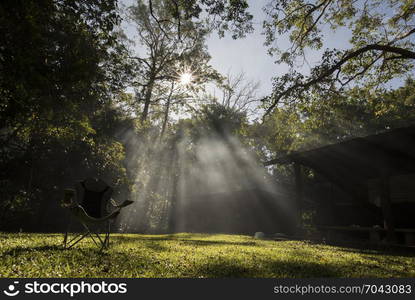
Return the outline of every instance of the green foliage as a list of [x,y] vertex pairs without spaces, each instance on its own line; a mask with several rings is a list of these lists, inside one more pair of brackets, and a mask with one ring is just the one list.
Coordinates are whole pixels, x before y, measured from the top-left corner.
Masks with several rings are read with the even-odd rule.
[[[182,24],[189,20],[196,19],[203,21],[211,29],[216,30],[222,38],[226,32],[231,32],[234,39],[244,37],[248,33],[253,32],[252,22],[253,16],[247,11],[248,7],[248,4],[246,0],[213,0],[180,0],[178,1],[163,1],[167,9],[164,18],[157,19],[159,23],[169,22],[170,23],[175,24],[179,38],[181,34]],[[149,3],[154,5],[157,1],[152,0]]]
[[[415,85],[413,79],[408,79],[403,87],[393,90],[380,89],[376,91],[356,87],[330,96],[315,94],[306,101],[295,102],[290,105],[278,106],[263,123],[255,122],[249,126],[246,134],[247,144],[254,150],[261,161],[267,161],[276,157],[280,157],[292,152],[308,150],[343,141],[352,138],[379,133],[391,129],[415,125],[415,105],[413,96]],[[277,178],[287,184],[292,181],[292,169],[290,165],[273,165],[273,173]]]
[[62,277],[159,278],[250,277],[277,278],[358,277],[415,277],[414,268],[415,258],[406,252],[385,252],[370,250],[360,250],[296,241],[277,241],[258,240],[248,236],[195,234],[182,233],[173,235],[114,235],[110,250],[102,254],[97,253],[96,247],[92,241],[85,241],[69,251],[60,249],[62,235],[40,234],[1,234],[0,255],[0,277],[26,277],[31,278]]
[[[45,119],[56,124],[62,124],[77,113],[78,105],[87,110],[93,108],[88,104],[99,101],[106,101],[111,92],[123,85],[125,65],[115,64],[110,69],[106,67],[113,64],[118,54],[110,52],[119,46],[112,29],[119,21],[114,11],[115,1],[3,1],[0,7],[2,47],[0,51],[2,72],[0,79],[0,91],[2,95],[2,104],[0,112],[1,127],[7,126],[11,128],[28,123],[40,122]],[[63,111],[66,113],[65,117],[54,113]]]
[[[210,57],[207,51],[206,40],[209,31],[202,23],[187,19],[182,21],[180,27],[180,36],[177,36],[175,24],[166,21],[170,15],[171,1],[153,0],[151,8],[145,1],[140,0],[128,8],[128,18],[135,27],[138,34],[138,43],[143,49],[145,53],[138,54],[133,58],[138,62],[139,68],[134,81],[137,114],[141,115],[141,122],[146,121],[151,113],[153,119],[157,119],[164,114],[166,118],[164,123],[168,122],[169,110],[190,105],[192,94],[202,89],[206,82],[222,79],[219,73],[208,64]],[[192,82],[186,85],[180,83],[180,78],[183,73],[191,74]]]
[[[114,187],[118,197],[127,197],[135,182],[148,186],[149,207],[165,200],[168,189],[156,191],[155,175],[160,173],[163,180],[176,176],[162,171],[173,167],[168,163],[174,152],[175,133],[171,129],[170,113],[182,113],[182,108],[191,109],[191,93],[197,93],[207,81],[221,79],[220,75],[208,64],[210,58],[204,41],[209,31],[215,29],[222,33],[227,29],[240,36],[251,29],[250,18],[245,1],[177,1],[177,6],[171,1],[138,1],[137,5],[129,8],[130,16],[137,26],[141,43],[149,52],[147,57],[132,57],[125,45],[126,37],[119,31],[120,17],[116,0],[76,0],[6,1],[0,4],[0,135],[0,226],[6,230],[27,229],[43,230],[43,211],[54,210],[63,189],[88,176],[100,177]],[[183,72],[192,72],[192,85],[182,86],[177,83]],[[123,91],[128,85],[136,88],[135,98]],[[216,17],[206,22],[203,10]],[[167,164],[153,163],[162,156]],[[141,123],[133,118],[142,114]],[[152,144],[159,144],[157,150]],[[143,98],[146,105],[141,106]]]
[[120,21],[116,8],[116,1],[52,1],[39,1],[1,1],[0,6],[0,93],[1,97],[0,112],[0,165],[1,197],[0,206],[2,213],[0,217],[0,227],[11,229],[31,227],[30,221],[42,228],[42,211],[56,203],[62,189],[87,176],[102,176],[115,186],[128,189],[124,165],[124,147],[105,128],[108,123],[119,128],[124,121],[113,112],[118,110],[111,105],[114,94],[119,92],[128,82],[131,70],[125,47],[119,41],[115,29]]
[[393,90],[380,89],[376,91],[356,87],[339,94],[333,94],[329,99],[319,95],[314,95],[305,102],[300,102],[278,107],[263,124],[254,124],[251,129],[259,144],[264,147],[263,157],[267,154],[279,155],[298,150],[304,150],[342,141],[350,138],[378,133],[390,129],[413,125],[415,121],[415,106],[413,94],[415,87],[413,79],[408,79],[403,87]]
[[200,135],[205,137],[219,135],[219,136],[232,135],[236,136],[240,133],[244,126],[246,126],[248,121],[245,113],[237,111],[222,104],[214,103],[215,104],[202,105],[201,109],[194,115],[193,120],[193,129],[196,130],[195,135],[199,136]]
[[[246,0],[138,1],[128,9],[129,19],[136,26],[139,43],[145,51],[134,55],[127,51],[126,38],[119,30],[120,18],[116,0],[65,0],[17,1],[5,0],[0,3],[0,200],[0,227],[7,229],[28,228],[42,221],[42,213],[60,198],[62,189],[87,176],[100,176],[120,193],[116,196],[126,198],[131,190],[133,197],[143,197],[142,214],[135,214],[152,228],[165,223],[176,196],[175,186],[180,175],[177,156],[177,144],[191,156],[198,142],[205,137],[223,140],[230,145],[235,136],[262,160],[293,151],[310,148],[413,123],[415,115],[414,81],[409,79],[404,87],[394,90],[383,88],[382,84],[411,71],[413,55],[412,27],[415,1],[345,1],[341,0],[295,1],[273,0],[268,7],[269,20],[265,22],[266,37],[271,53],[278,56],[278,63],[287,63],[291,68],[290,72],[274,80],[273,93],[263,102],[271,116],[262,124],[248,121],[247,109],[256,99],[254,82],[241,86],[244,74],[226,80],[209,65],[210,56],[205,42],[208,36],[214,29],[222,35],[229,30],[235,39],[253,30]],[[296,71],[296,62],[310,49],[321,51],[326,42],[322,28],[327,24],[335,31],[348,26],[352,33],[349,50],[328,49],[322,55],[321,63],[312,68],[309,77]],[[200,94],[208,82],[220,83],[224,93],[223,102],[216,99],[201,99]],[[293,47],[285,50],[275,46],[279,35],[287,35]],[[182,73],[192,73],[192,84],[179,83]],[[125,87],[134,87],[135,95],[127,94]],[[277,105],[280,99],[286,100],[283,105]]]
[[[359,1],[325,0],[314,1],[300,0],[291,1],[279,0],[274,0],[269,2],[267,9],[268,18],[264,23],[266,38],[266,43],[269,47],[269,52],[277,57],[277,63],[287,63],[291,70],[282,76],[273,78],[273,94],[266,99],[267,115],[281,102],[286,103],[295,102],[302,99],[307,101],[313,94],[328,95],[333,92],[355,86],[371,88],[381,86],[396,78],[401,78],[412,71],[415,57],[413,35],[415,31],[412,26],[415,16],[414,1]],[[307,53],[309,49],[323,52],[319,63],[312,67],[308,76],[297,70],[306,60]],[[338,35],[346,35],[349,31],[351,36],[348,46],[344,49],[329,48],[325,49],[328,42],[328,33],[334,33]],[[279,39],[283,37],[288,37],[290,44],[289,49],[281,49]]]

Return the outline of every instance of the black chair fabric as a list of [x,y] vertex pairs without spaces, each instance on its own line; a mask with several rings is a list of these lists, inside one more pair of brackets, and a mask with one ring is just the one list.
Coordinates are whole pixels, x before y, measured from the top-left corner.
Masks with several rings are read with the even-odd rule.
[[104,208],[106,207],[106,203],[102,203],[104,198],[103,196],[106,191],[107,191],[109,187],[107,186],[104,190],[99,192],[95,191],[88,190],[85,186],[83,182],[82,185],[84,189],[84,196],[81,205],[89,216],[96,218],[100,218],[103,217],[106,212],[103,208]]

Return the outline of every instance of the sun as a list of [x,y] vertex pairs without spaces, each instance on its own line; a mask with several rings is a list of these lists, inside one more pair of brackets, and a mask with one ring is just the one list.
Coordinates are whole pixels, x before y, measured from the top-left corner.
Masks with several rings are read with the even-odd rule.
[[190,84],[192,82],[193,78],[192,74],[189,72],[185,72],[180,75],[180,84],[185,85]]

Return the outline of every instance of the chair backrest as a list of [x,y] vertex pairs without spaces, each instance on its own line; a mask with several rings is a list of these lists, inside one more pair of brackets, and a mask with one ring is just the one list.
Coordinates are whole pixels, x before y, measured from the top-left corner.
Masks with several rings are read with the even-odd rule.
[[110,186],[100,179],[94,178],[87,178],[79,183],[79,188],[82,189],[81,197],[78,200],[79,203],[84,209],[90,217],[100,218],[108,214],[107,207],[112,193],[112,189]]
[[64,207],[70,207],[75,204],[74,203],[76,193],[77,192],[73,189],[66,188],[65,190],[64,188],[64,196],[62,200],[61,201],[61,206]]

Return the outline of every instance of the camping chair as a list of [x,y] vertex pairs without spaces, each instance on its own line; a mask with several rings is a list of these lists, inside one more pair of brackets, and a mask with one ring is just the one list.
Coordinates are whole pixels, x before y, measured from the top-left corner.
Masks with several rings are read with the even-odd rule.
[[[133,203],[133,201],[127,200],[118,205],[111,197],[113,189],[100,179],[92,178],[88,178],[76,184],[76,189],[64,189],[64,197],[62,201],[62,206],[69,209],[71,214],[67,229],[65,233],[63,244],[65,249],[70,249],[86,237],[90,237],[97,246],[102,250],[109,247],[110,229],[111,224],[119,214],[122,208],[127,206]],[[75,236],[68,240],[72,218],[77,219],[82,225],[85,230],[81,233],[75,234]],[[106,234],[104,238],[99,235],[102,233]]]

